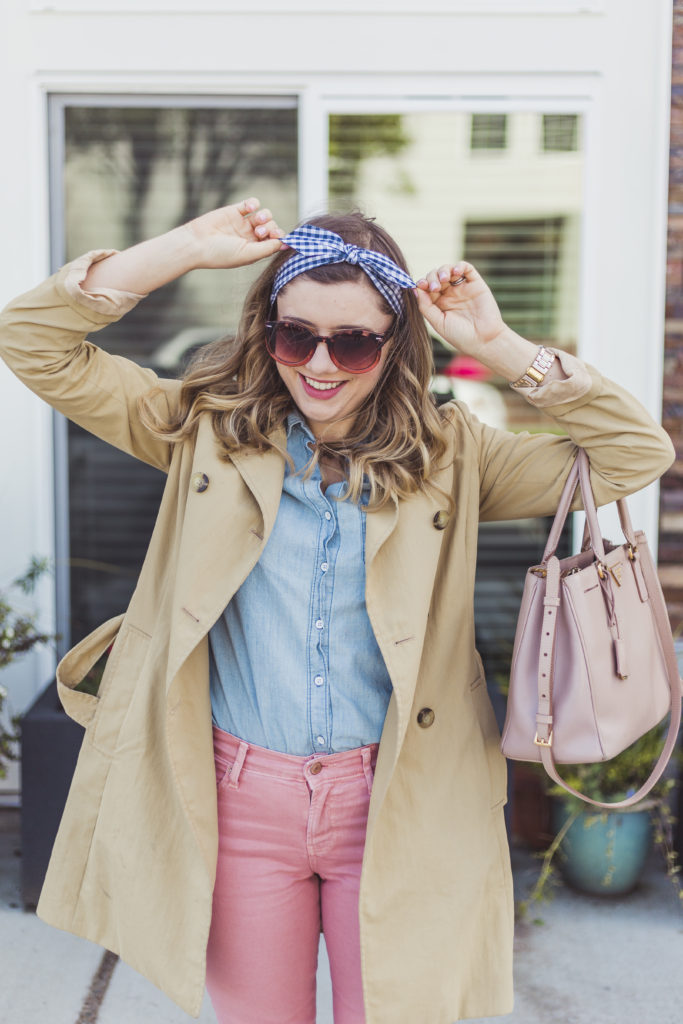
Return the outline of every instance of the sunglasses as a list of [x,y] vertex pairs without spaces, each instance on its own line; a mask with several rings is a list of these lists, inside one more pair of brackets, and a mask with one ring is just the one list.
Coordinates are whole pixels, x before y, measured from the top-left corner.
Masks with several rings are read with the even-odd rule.
[[266,339],[266,347],[270,355],[279,363],[290,366],[299,366],[309,362],[320,342],[324,342],[327,346],[330,357],[335,365],[340,369],[351,373],[364,373],[375,367],[379,362],[382,348],[388,339],[388,333],[378,334],[362,329],[350,329],[340,330],[329,336],[317,336],[306,327],[293,321],[270,321],[265,323]]

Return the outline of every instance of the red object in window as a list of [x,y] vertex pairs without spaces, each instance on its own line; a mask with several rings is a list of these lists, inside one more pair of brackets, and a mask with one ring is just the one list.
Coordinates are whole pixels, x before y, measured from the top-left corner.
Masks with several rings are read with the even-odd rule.
[[462,379],[479,380],[486,380],[492,375],[492,371],[482,363],[472,357],[463,355],[458,355],[451,360],[441,372],[445,376],[457,377]]

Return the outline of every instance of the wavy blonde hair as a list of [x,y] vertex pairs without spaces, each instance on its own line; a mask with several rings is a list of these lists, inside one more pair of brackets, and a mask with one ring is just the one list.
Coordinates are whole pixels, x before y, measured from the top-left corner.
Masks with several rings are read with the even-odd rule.
[[[440,413],[428,388],[433,366],[431,341],[413,293],[405,290],[403,310],[397,318],[378,291],[384,310],[395,317],[388,354],[378,386],[358,409],[352,429],[342,441],[318,440],[306,472],[308,476],[322,455],[329,453],[345,462],[347,483],[343,497],[359,502],[365,477],[371,486],[367,510],[379,509],[395,496],[401,498],[421,490],[433,490],[430,481],[446,448],[447,421]],[[176,415],[165,419],[152,402],[156,390],[139,400],[141,419],[156,438],[179,443],[195,434],[200,416],[208,412],[225,458],[243,446],[259,451],[276,448],[288,459],[287,450],[273,439],[273,432],[284,425],[295,404],[265,346],[265,325],[271,310],[270,296],[275,275],[284,262],[294,254],[290,249],[277,253],[252,286],[246,298],[236,338],[219,340],[200,349],[185,372]],[[358,212],[317,216],[307,222],[338,233],[346,242],[384,253],[407,271],[402,252],[384,229]],[[316,268],[301,275],[322,283],[369,280],[360,267],[340,262]]]

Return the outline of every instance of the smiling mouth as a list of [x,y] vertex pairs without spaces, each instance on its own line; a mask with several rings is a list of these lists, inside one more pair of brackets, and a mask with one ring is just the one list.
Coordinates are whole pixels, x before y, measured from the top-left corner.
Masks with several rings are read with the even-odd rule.
[[337,389],[346,382],[345,381],[325,382],[316,380],[308,377],[302,374],[303,379],[307,385],[315,390],[322,391],[328,391]]

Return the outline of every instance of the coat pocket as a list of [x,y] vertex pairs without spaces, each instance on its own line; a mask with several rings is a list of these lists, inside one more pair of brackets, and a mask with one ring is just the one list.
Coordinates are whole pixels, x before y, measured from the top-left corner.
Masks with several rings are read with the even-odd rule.
[[491,807],[495,808],[504,804],[507,796],[507,769],[505,759],[500,750],[500,734],[491,703],[486,688],[484,676],[478,676],[471,686],[470,690],[475,707],[484,745],[489,777],[491,801]]
[[82,680],[116,638],[119,632],[124,618],[122,614],[105,622],[81,641],[64,656],[57,666],[56,674],[58,695],[67,714],[84,727],[89,725],[98,707],[100,696],[78,691],[74,689]]
[[129,716],[139,680],[145,678],[145,664],[149,650],[150,635],[128,623],[123,623],[115,641],[104,671],[98,694],[98,706],[92,720],[90,738],[93,745],[105,753],[111,754],[115,752],[123,726]]

